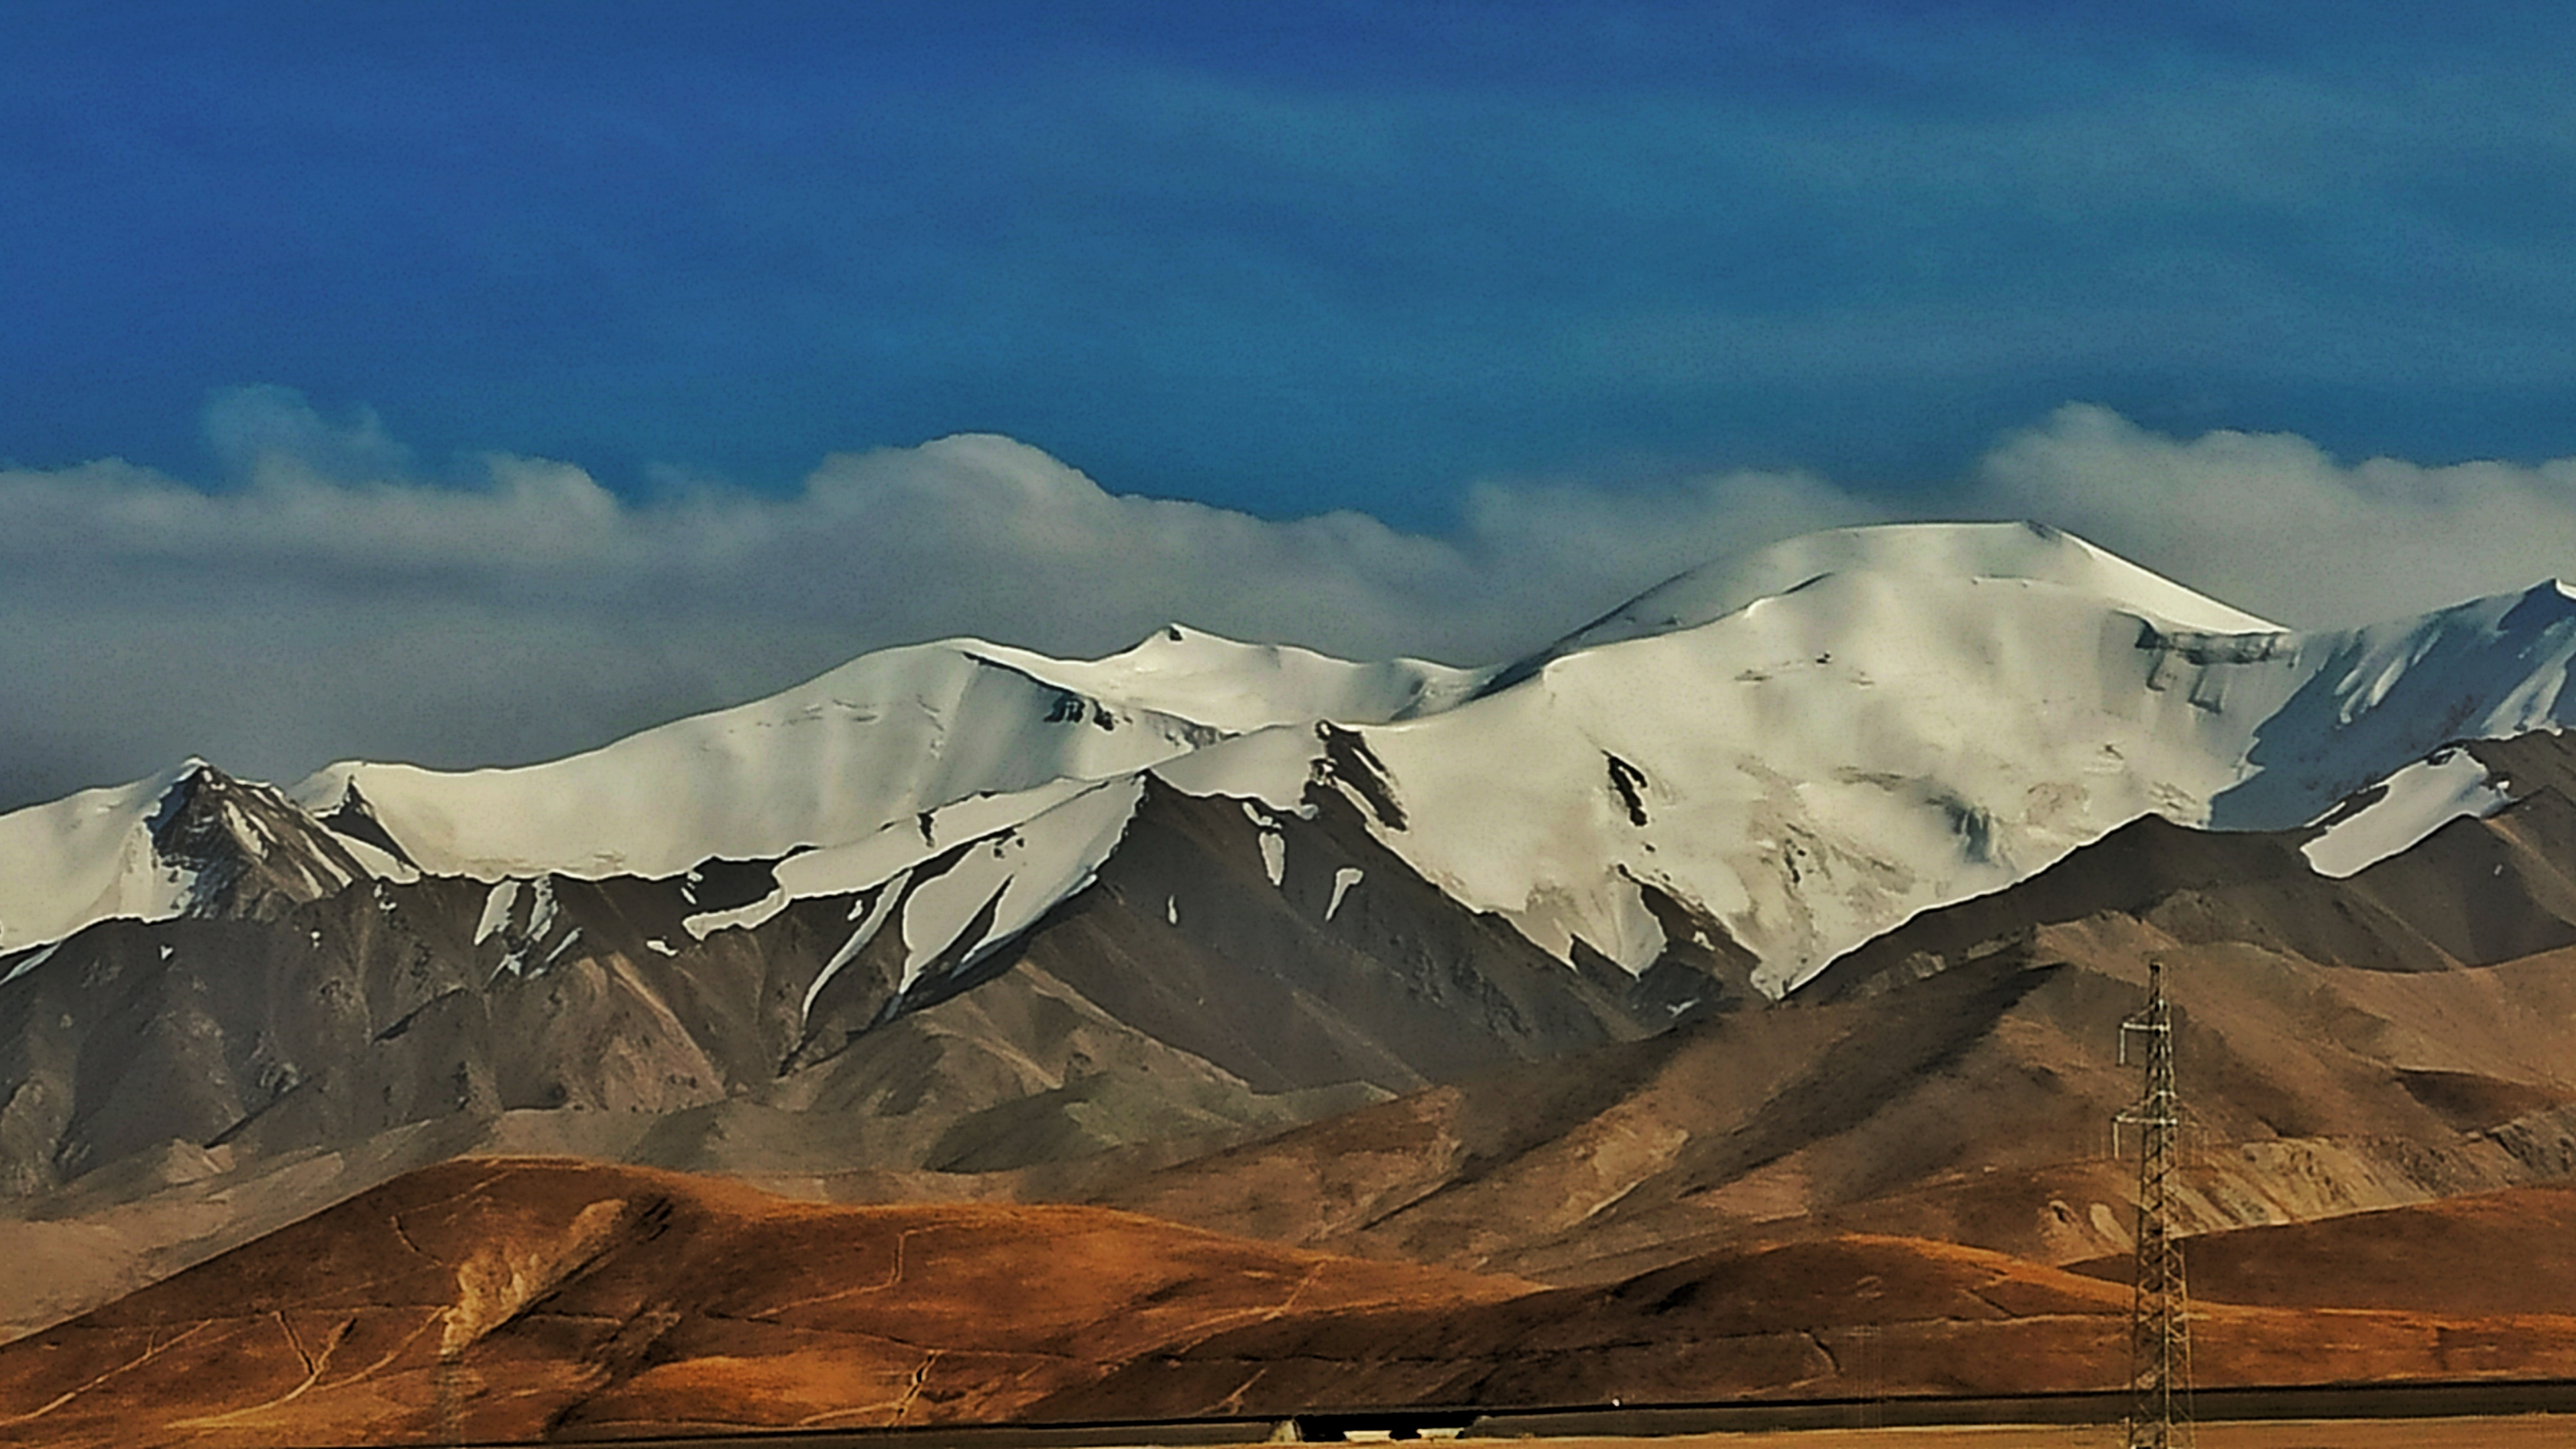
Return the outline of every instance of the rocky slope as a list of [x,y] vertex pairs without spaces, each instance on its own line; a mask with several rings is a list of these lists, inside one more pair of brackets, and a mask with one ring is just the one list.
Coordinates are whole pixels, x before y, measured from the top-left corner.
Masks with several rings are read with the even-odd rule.
[[2136,1093],[2135,1074],[2117,1064],[2118,1022],[2136,1008],[2149,959],[2161,959],[2181,1020],[2176,1048],[2195,1126],[2187,1225],[2199,1231],[2306,1218],[2556,1178],[2576,1169],[2576,1079],[2566,1047],[2576,1023],[2576,943],[2566,913],[2576,842],[2562,831],[2564,740],[2540,736],[2465,746],[2519,794],[2491,818],[2459,817],[2350,878],[2317,875],[2301,851],[2318,833],[2219,834],[2145,818],[2006,891],[1923,915],[1836,962],[1778,1008],[1701,1020],[1654,1039],[1422,1092],[1123,1183],[1101,1201],[1305,1244],[1566,1281],[1595,1281],[1727,1242],[1849,1231],[1904,1232],[2065,1263],[2127,1246],[2127,1169],[2109,1158],[2108,1122]]
[[[522,1144],[857,1192],[912,1171],[954,1180],[1125,1151],[1150,1166],[1464,1074],[1642,1036],[1747,992],[1741,973],[1699,953],[1635,978],[1614,969],[1569,970],[1495,920],[1466,912],[1377,845],[1344,795],[1318,786],[1305,814],[1189,795],[1158,782],[1143,786],[1117,852],[1079,893],[982,958],[969,955],[1012,878],[971,876],[1011,853],[1015,827],[960,841],[877,890],[790,901],[746,924],[689,929],[776,894],[770,862],[716,863],[676,878],[368,881],[255,918],[104,922],[24,959],[47,958],[7,987],[0,1022],[0,1165],[17,1200],[0,1218],[0,1239],[72,1249],[0,1282],[8,1321],[33,1328],[400,1170],[464,1149]],[[906,937],[918,917],[958,935]]]
[[[1569,971],[1497,922],[1467,913],[1376,845],[1338,794],[1316,791],[1306,819],[1149,785],[1124,825],[1123,845],[1077,897],[1051,908],[995,955],[969,953],[1012,881],[973,874],[1016,848],[1016,828],[961,841],[874,890],[800,898],[750,923],[703,931],[691,925],[776,894],[771,862],[712,863],[678,878],[372,881],[315,899],[269,894],[248,918],[103,922],[52,948],[9,989],[0,1060],[14,1091],[0,1114],[0,1168],[23,1193],[174,1140],[259,1154],[328,1146],[432,1118],[534,1109],[679,1117],[715,1105],[851,1120],[842,1165],[903,1167],[1058,1156],[1048,1123],[1131,1078],[1143,1094],[1193,1098],[1218,1122],[1274,1125],[1310,1111],[1279,1099],[1319,1088],[1390,1094],[1505,1061],[1535,1059],[1659,1029],[1692,1004],[1743,991],[1678,961],[1640,980],[1614,970]],[[964,1123],[1004,1103],[1018,1104],[1003,1147]],[[945,942],[910,929],[922,915],[959,932]],[[1095,1122],[1088,1146],[1135,1140]],[[675,1137],[717,1119],[673,1120]]]

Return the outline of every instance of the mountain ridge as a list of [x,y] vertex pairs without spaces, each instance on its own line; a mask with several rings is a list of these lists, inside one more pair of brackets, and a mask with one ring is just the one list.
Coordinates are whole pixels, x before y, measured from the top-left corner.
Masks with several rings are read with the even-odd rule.
[[[2183,1229],[2207,1235],[2548,1184],[2576,1171],[2576,1080],[2563,1065],[2576,994],[2576,746],[2558,726],[2576,611],[2556,584],[2353,632],[2208,631],[2223,604],[2145,606],[2153,578],[2065,536],[2012,527],[1863,533],[1674,585],[1524,673],[1357,665],[1171,630],[1108,660],[1051,663],[982,644],[870,655],[803,687],[543,766],[454,777],[369,765],[281,792],[194,761],[151,781],[0,818],[0,857],[34,839],[78,847],[1,886],[44,880],[116,911],[42,945],[0,946],[0,1252],[23,1266],[7,1322],[37,1329],[398,1176],[477,1152],[539,1152],[748,1179],[818,1199],[1108,1207],[1292,1249],[1547,1285],[1518,1310],[1457,1304],[1223,1328],[990,1410],[1043,1416],[1290,1400],[1354,1382],[1391,1395],[1627,1386],[1709,1365],[1628,1350],[1648,1327],[1720,1324],[1753,1393],[1829,1383],[1874,1327],[1729,1318],[1726,1297],[1786,1283],[1795,1302],[1865,1302],[1871,1279],[1909,1275],[1926,1384],[1969,1371],[1937,1352],[1984,1281],[2068,1306],[2003,1335],[2116,1330],[2117,1294],[2079,1273],[2124,1249],[2134,1173],[2105,1152],[2104,1126],[2137,1089],[2113,1054],[2152,960],[2162,962],[2202,1148],[2180,1178]],[[460,1355],[653,1386],[589,1400],[608,1421],[761,1419],[729,1367],[674,1370],[498,1344],[477,1318]],[[2294,1306],[2376,1334],[2367,1361],[2417,1372],[2427,1318],[2386,1303]],[[497,1270],[439,1260],[403,1313],[473,1317]],[[684,1190],[551,1167],[618,1200],[611,1238]],[[1453,1360],[1334,1348],[1345,1331],[1467,1345]],[[2514,1325],[2442,1321],[2500,1366]],[[896,1399],[815,1388],[814,1413],[875,1412]],[[2226,1316],[2251,1364],[2284,1319]],[[469,1188],[457,1211],[514,1213],[500,1179]],[[870,1293],[821,1265],[797,1302]],[[376,1333],[377,1327],[288,1313],[293,1334]],[[974,1333],[942,1318],[916,1330],[971,1357]],[[2362,1239],[2440,1232],[2429,1209]],[[1735,601],[1727,578],[1778,576],[1780,588]],[[584,1186],[554,1199],[581,1244]],[[732,1325],[687,1339],[726,1359]]]
[[[1663,948],[1651,891],[1720,926],[1726,941],[1763,959],[1763,989],[1782,992],[1837,952],[1918,910],[2006,884],[2140,813],[2266,829],[2299,823],[2457,736],[2556,725],[2576,627],[2565,587],[2548,585],[2366,630],[2300,636],[2191,593],[2067,534],[2011,525],[1896,525],[1811,536],[1682,575],[1519,662],[1468,671],[1406,659],[1364,665],[1168,627],[1129,650],[1094,661],[1057,661],[984,641],[950,640],[868,655],[772,697],[678,721],[558,762],[460,773],[344,761],[282,791],[381,876],[671,875],[708,861],[845,849],[957,809],[1033,818],[1078,784],[1173,770],[1216,743],[1323,721],[1372,742],[1384,799],[1411,797],[1417,827],[1380,833],[1412,865],[1571,963],[1580,949],[1639,971]],[[181,910],[164,864],[75,821],[70,800],[0,816],[0,874],[37,882],[68,872],[94,887],[28,889],[0,901],[0,954],[58,939],[94,919]],[[1535,764],[1508,812],[1485,808],[1483,782],[1442,762],[1499,755]],[[1193,787],[1275,801],[1297,787],[1218,776]],[[1325,754],[1312,739],[1267,765],[1303,782]],[[135,811],[168,782],[86,793]],[[2022,710],[1969,707],[1975,697],[2038,701],[2041,728]],[[1547,833],[1493,849],[1515,820],[1544,819]],[[2431,643],[2458,658],[2445,668],[2419,668]],[[1634,723],[1660,709],[1670,722],[1640,735]]]

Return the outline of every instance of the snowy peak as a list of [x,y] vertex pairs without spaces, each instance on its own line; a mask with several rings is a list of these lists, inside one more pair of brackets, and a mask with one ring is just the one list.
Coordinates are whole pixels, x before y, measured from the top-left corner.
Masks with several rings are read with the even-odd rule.
[[2553,580],[2520,592],[2473,600],[2425,615],[2357,629],[2291,637],[2269,665],[2280,701],[2257,722],[2244,756],[2247,778],[2213,801],[2208,823],[2220,828],[2286,828],[2455,740],[2502,737],[2568,724],[2576,703],[2566,690],[2571,663],[2576,663],[2576,600]]
[[[2449,741],[2560,724],[2576,637],[2576,593],[2560,582],[2366,630],[2300,635],[2206,598],[2072,536],[2027,523],[1839,529],[1682,574],[1510,668],[1460,669],[1409,659],[1361,663],[1169,625],[1117,655],[1068,661],[970,638],[872,653],[768,698],[676,721],[548,764],[458,772],[358,762],[335,765],[280,794],[191,762],[166,777],[0,817],[0,953],[107,918],[260,909],[363,877],[674,878],[711,860],[777,862],[774,891],[693,917],[709,932],[814,895],[876,890],[973,839],[993,861],[916,883],[923,937],[999,939],[961,924],[989,903],[1015,920],[1098,870],[1148,772],[1184,791],[1295,808],[1318,781],[1351,797],[1393,853],[1473,910],[1497,912],[1549,953],[1644,969],[1672,944],[1664,901],[1756,958],[1771,990],[1918,909],[2008,884],[2146,812],[2223,827],[2292,828]],[[2448,810],[2441,777],[2398,793]]]
[[267,918],[291,904],[318,899],[374,874],[323,824],[270,786],[240,782],[205,762],[195,760],[162,795],[145,825],[158,866],[189,881],[182,916]]
[[[1409,822],[1387,845],[1471,906],[1496,911],[1560,957],[1583,945],[1634,970],[1662,947],[1642,886],[1699,907],[1763,963],[1756,980],[1774,992],[1918,910],[2010,884],[2144,813],[2226,829],[2293,829],[2447,742],[2567,724],[2576,601],[2554,584],[2362,630],[2299,635],[2208,601],[2066,535],[2009,526],[1941,526],[1821,534],[1679,579],[1504,675],[1477,701],[1434,718],[1362,730]],[[2448,810],[2431,783],[2406,796]]]
[[66,799],[0,816],[0,951],[12,951],[60,939],[96,921],[118,917],[155,920],[179,917],[265,917],[293,903],[324,897],[361,878],[400,871],[397,864],[335,833],[272,787],[238,781],[203,760],[192,758],[162,775],[123,786],[81,792]]
[[355,849],[376,851],[401,869],[385,869],[382,861],[373,861],[379,874],[398,875],[405,871],[417,873],[418,865],[386,829],[354,779],[349,779],[339,804],[319,820]]
[[1123,654],[1071,662],[970,638],[879,651],[766,699],[674,722],[564,760],[527,767],[455,773],[359,762],[334,765],[288,792],[392,860],[488,881],[555,871],[582,876],[677,874],[710,857],[774,859],[795,851],[855,845],[972,800],[1043,797],[1057,783],[1118,780],[1246,732],[1325,719],[1370,723],[1413,716],[1468,696],[1483,675],[1409,659],[1358,664],[1287,646],[1246,644],[1170,625]]
[[356,761],[330,767],[289,791],[308,806],[331,807],[356,785],[377,825],[424,871],[490,880],[554,871],[583,876],[678,874],[711,857],[772,860],[797,850],[845,845],[971,798],[1022,794],[1056,782],[1114,779],[1222,738],[1218,728],[1049,676],[1040,657],[975,641],[954,641],[874,653],[767,699],[662,725],[581,755],[534,766],[455,773]]
[[2070,534],[2035,522],[1883,525],[1835,530],[1800,536],[1740,557],[1725,558],[1677,575],[1505,671],[1495,687],[1526,677],[1549,660],[1603,645],[1700,627],[1741,611],[1759,600],[1790,594],[1828,576],[1855,574],[1948,581],[2015,580],[2059,587],[2186,631],[2224,634],[2281,632],[2281,626],[2208,598]]

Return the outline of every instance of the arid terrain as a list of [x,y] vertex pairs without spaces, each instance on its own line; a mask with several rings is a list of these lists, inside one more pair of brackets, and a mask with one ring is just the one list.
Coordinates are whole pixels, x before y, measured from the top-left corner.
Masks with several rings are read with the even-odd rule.
[[[2122,1373],[2128,1291],[2115,1282],[1978,1249],[1899,1237],[1840,1235],[1711,1253],[1610,1284],[1550,1289],[1522,1280],[1289,1249],[1088,1207],[995,1205],[857,1207],[785,1200],[718,1180],[549,1159],[467,1159],[415,1173],[82,1318],[0,1349],[0,1441],[33,1445],[254,1445],[608,1438],[654,1432],[1145,1419],[1282,1418],[1323,1409],[1435,1404],[1483,1410],[1755,1398],[1883,1399],[2100,1389]],[[2315,1223],[2239,1230],[2201,1238],[2195,1364],[2203,1386],[2576,1377],[2576,1315],[2553,1309],[2576,1281],[2576,1191],[2524,1189]],[[2368,1266],[2339,1294],[2345,1263]]]

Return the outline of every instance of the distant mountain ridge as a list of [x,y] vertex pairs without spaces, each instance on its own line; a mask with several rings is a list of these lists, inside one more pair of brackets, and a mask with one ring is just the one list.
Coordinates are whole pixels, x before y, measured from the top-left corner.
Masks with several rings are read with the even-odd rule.
[[[1290,805],[1325,765],[1318,720],[1364,741],[1406,823],[1380,822],[1383,843],[1475,909],[1495,911],[1563,961],[1582,949],[1641,972],[1665,947],[1648,888],[1717,925],[1775,993],[1913,911],[2004,885],[2138,815],[2267,830],[2298,825],[2451,740],[2558,726],[2576,634],[2576,601],[2556,583],[2369,629],[2300,635],[2206,599],[2070,536],[2026,525],[1910,525],[1819,534],[1680,576],[1534,656],[1470,671],[1407,660],[1362,665],[1170,628],[1119,656],[1071,663],[968,640],[875,653],[769,699],[681,721],[551,764],[460,773],[347,762],[280,792],[326,832],[302,837],[380,878],[674,875],[707,862],[846,853],[795,868],[838,889],[874,888],[911,864],[898,840],[1029,825],[1090,787],[1210,754],[1188,768],[1193,790]],[[97,919],[183,914],[195,875],[151,845],[147,824],[182,772],[0,817],[0,953],[56,940]]]
[[[483,1142],[813,1183],[957,1184],[1187,1163],[1299,1127],[1402,1120],[1369,1105],[1517,1073],[1586,1101],[1618,1079],[1600,1054],[1673,1052],[1730,1021],[1764,1021],[1753,1061],[1802,1062],[1797,1007],[1953,972],[1973,1010],[1884,1019],[1886,1065],[1970,1050],[1940,1033],[2035,1029],[2013,1003],[2077,995],[2097,1015],[2125,964],[2058,981],[1990,940],[2214,941],[2248,922],[2287,921],[2264,945],[2337,969],[2370,941],[2418,969],[2450,969],[2558,944],[2576,913],[2553,856],[2550,732],[2563,722],[2576,599],[2557,583],[2370,629],[2306,635],[2276,629],[2060,533],[2018,524],[1843,530],[1681,577],[1529,658],[1493,668],[1346,661],[1168,628],[1127,653],[1072,663],[966,640],[875,653],[771,698],[671,723],[559,762],[484,772],[342,763],[281,791],[192,760],[162,776],[0,816],[0,1185],[34,1203],[120,1204],[185,1182],[306,1171],[349,1187]],[[1421,1169],[1576,1206],[1566,1233],[1607,1217],[1695,1222],[1685,1204],[1766,1167],[1728,1147],[1615,1209],[1565,1189],[1555,1167],[1460,1159]],[[2274,892],[2195,937],[2163,899],[2083,896],[2072,916],[2049,916],[2051,893],[2144,841],[2193,889],[2214,871]],[[2440,883],[2472,856],[2520,895],[2492,930],[2440,915]],[[1822,1088],[1831,1119],[1763,1131],[1918,1144]],[[1379,1235],[1413,1244],[1461,1230],[1442,1185]],[[2492,1087],[2435,1078],[2479,1101],[2554,1100],[2523,1058]],[[1835,1207],[1905,1176],[1853,1168],[1845,1186],[1780,1199]],[[1581,1168],[1610,1180],[1665,1151],[1628,1145]],[[2335,936],[2314,913],[2384,915]],[[1534,1265],[1576,1250],[1552,1241],[1517,1245]],[[1995,1080],[2044,1060],[2012,1043]]]

